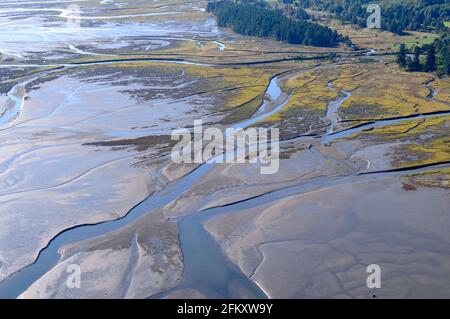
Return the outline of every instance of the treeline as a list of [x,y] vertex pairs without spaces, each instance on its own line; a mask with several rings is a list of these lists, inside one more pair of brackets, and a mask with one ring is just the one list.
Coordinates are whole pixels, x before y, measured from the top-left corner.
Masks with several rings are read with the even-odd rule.
[[216,2],[209,2],[207,6],[207,11],[213,13],[217,18],[217,22],[220,27],[226,27],[230,28],[237,33],[245,35],[269,38],[294,44],[299,44],[324,47],[335,47],[341,42],[348,42],[348,39],[341,36],[335,31],[325,26],[314,23],[301,20],[296,20],[286,17],[281,11],[269,9],[262,5],[258,5],[247,3],[235,3],[228,1],[220,1]]
[[[446,30],[445,21],[450,21],[450,0],[418,0],[414,1],[400,0],[390,0],[378,2],[381,8],[381,29],[400,34],[405,30],[431,32],[429,31],[441,32]],[[374,3],[373,0],[298,0],[297,4],[304,8],[312,8],[332,13],[336,18],[345,23],[349,23],[357,25],[361,27],[366,27],[366,21],[370,13],[366,12],[366,6],[370,3]]]
[[435,40],[434,43],[421,46],[415,46],[412,50],[408,51],[405,45],[401,43],[397,58],[397,63],[403,68],[408,71],[413,72],[417,71],[430,72],[436,71],[439,76],[446,75],[450,75],[450,35],[446,34]]

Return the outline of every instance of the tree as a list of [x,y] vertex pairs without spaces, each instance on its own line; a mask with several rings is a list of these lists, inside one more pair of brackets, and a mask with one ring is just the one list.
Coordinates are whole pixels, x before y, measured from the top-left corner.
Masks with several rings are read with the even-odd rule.
[[304,10],[301,8],[297,8],[296,14],[296,18],[300,20],[308,20],[310,17],[308,13]]
[[401,67],[405,67],[406,65],[406,48],[405,44],[402,43],[400,46],[400,47],[397,58],[397,62]]
[[410,69],[412,71],[419,71],[421,70],[420,57],[420,47],[416,46],[414,48],[414,55]]
[[437,63],[437,71],[438,75],[450,75],[450,35],[446,34],[445,34],[435,41],[434,45],[436,49]]
[[426,59],[425,66],[425,71],[428,72],[432,72],[436,70],[436,61],[435,50],[433,45],[429,45],[427,49]]

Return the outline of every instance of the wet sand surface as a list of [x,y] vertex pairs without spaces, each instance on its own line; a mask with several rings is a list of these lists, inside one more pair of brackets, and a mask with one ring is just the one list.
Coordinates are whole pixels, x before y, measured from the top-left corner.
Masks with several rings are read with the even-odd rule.
[[[174,1],[74,1],[82,9],[82,30],[66,28],[69,2],[39,1],[18,5],[17,0],[0,4],[0,74],[2,95],[0,105],[0,297],[7,298],[268,298],[351,298],[450,297],[449,190],[441,180],[427,184],[406,175],[448,168],[448,155],[426,163],[423,167],[395,171],[398,159],[413,162],[421,158],[398,151],[412,143],[420,145],[423,136],[431,140],[448,136],[448,112],[418,117],[418,121],[444,119],[429,130],[414,136],[385,141],[381,133],[372,137],[364,132],[407,123],[408,118],[392,119],[346,130],[342,108],[355,92],[329,82],[335,79],[334,69],[347,59],[345,51],[338,61],[280,62],[247,65],[238,63],[257,62],[325,54],[327,50],[292,46],[239,36],[217,28],[214,18],[204,12],[205,2]],[[170,131],[178,127],[192,127],[195,118],[219,127],[277,126],[281,128],[280,169],[276,175],[261,175],[259,164],[215,164],[175,165],[170,159]],[[324,100],[326,107],[292,111],[290,100],[295,94],[285,83],[318,69],[331,73],[323,88],[335,95]],[[382,267],[382,289],[367,289],[367,265],[375,263]],[[82,268],[82,289],[70,289],[66,284],[68,265],[77,264]],[[288,122],[277,118],[282,112],[291,112]],[[426,98],[438,108],[443,106],[432,96]],[[447,178],[438,172],[430,178]]]
[[[448,209],[450,202],[448,191],[419,188],[413,191],[404,190],[397,178],[385,177],[368,181],[348,183],[322,188],[240,211],[233,211],[208,220],[206,227],[230,258],[272,298],[371,298],[373,293],[380,298],[395,298],[400,296],[408,298],[419,298],[424,296],[445,298],[449,293],[449,267],[450,259],[448,245]],[[383,270],[383,279],[387,284],[375,292],[366,287],[366,266],[377,263]]]

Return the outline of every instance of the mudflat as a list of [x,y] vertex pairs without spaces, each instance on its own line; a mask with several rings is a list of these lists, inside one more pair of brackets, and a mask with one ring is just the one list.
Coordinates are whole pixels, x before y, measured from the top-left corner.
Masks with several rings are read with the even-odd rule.
[[[445,298],[450,296],[450,210],[449,169],[450,79],[423,72],[408,73],[396,64],[393,47],[402,41],[412,41],[415,35],[398,36],[385,31],[348,28],[333,20],[325,23],[350,38],[357,48],[343,44],[334,48],[304,46],[237,34],[230,30],[218,27],[216,17],[205,10],[207,2],[181,0],[135,1],[10,1],[0,4],[0,186],[0,298],[419,298]],[[175,143],[170,134],[177,128],[191,129],[199,118],[206,128],[216,128],[223,133],[228,127],[280,129],[279,171],[271,175],[261,174],[261,163],[174,163],[170,154]],[[381,270],[381,289],[367,287],[368,266],[375,263]],[[74,265],[81,269],[81,286],[76,289],[67,286],[67,269]],[[73,3],[79,8],[81,26],[67,25]]]

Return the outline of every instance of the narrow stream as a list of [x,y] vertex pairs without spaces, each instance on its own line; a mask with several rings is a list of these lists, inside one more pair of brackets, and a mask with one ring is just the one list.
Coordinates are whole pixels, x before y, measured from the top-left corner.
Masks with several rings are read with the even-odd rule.
[[224,51],[226,47],[226,44],[217,40],[214,41],[214,43],[219,47],[217,48],[221,51]]
[[[271,79],[269,84],[266,90],[264,100],[261,105],[258,109],[253,116],[248,119],[232,125],[237,128],[245,128],[254,125],[254,124],[267,118],[280,111],[285,105],[288,101],[288,97],[282,98],[282,92],[277,82],[280,76],[276,76]],[[269,105],[276,103],[274,102],[279,102],[272,110],[268,111]]]
[[[339,123],[340,119],[339,114],[339,109],[342,104],[349,98],[353,95],[351,94],[353,93],[342,90],[339,92],[344,96],[342,96],[335,100],[328,103],[325,116],[330,122],[330,124],[327,129],[327,134],[332,134],[334,131],[335,126]],[[328,88],[333,88],[331,80],[328,84]]]
[[415,119],[423,119],[439,117],[446,116],[450,115],[450,110],[448,111],[444,111],[433,114],[419,114],[412,116],[401,118],[393,119],[379,120],[371,122],[369,121],[361,125],[328,134],[323,136],[321,140],[322,144],[327,144],[336,140],[351,136],[351,135],[376,128],[381,126],[390,125],[394,125],[405,121],[409,121]]
[[12,122],[18,117],[23,110],[26,94],[26,85],[36,80],[45,75],[55,71],[55,69],[50,69],[50,70],[39,72],[39,74],[28,78],[28,79],[13,86],[6,94],[8,100],[6,109],[4,114],[0,115],[0,127]]
[[39,77],[34,77],[18,84],[11,88],[6,94],[9,101],[8,105],[7,105],[5,113],[0,117],[0,126],[12,121],[19,115],[23,108],[26,93],[25,92],[25,86],[29,83],[33,81]]

